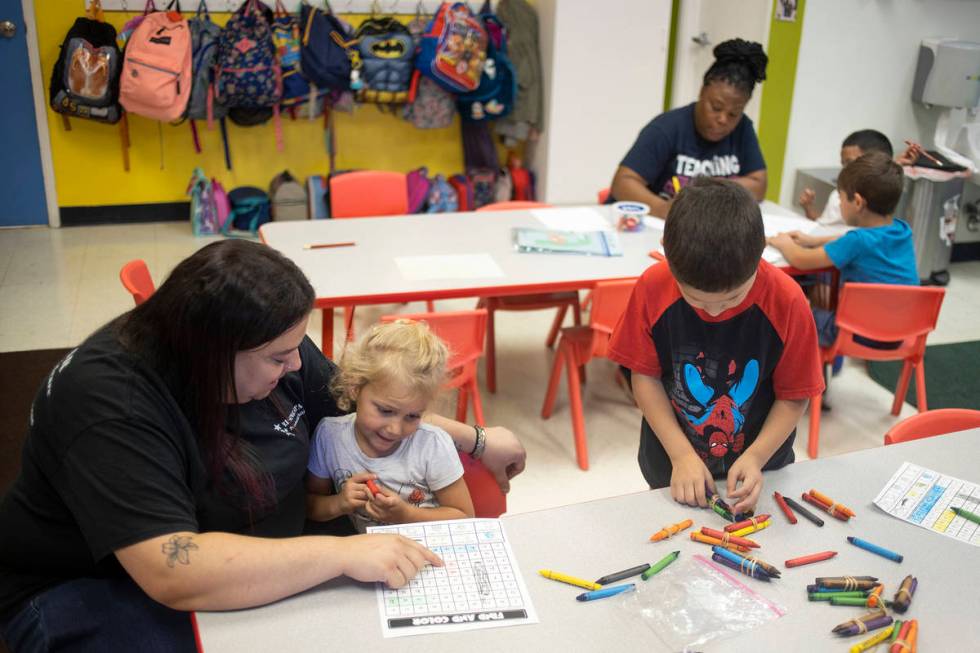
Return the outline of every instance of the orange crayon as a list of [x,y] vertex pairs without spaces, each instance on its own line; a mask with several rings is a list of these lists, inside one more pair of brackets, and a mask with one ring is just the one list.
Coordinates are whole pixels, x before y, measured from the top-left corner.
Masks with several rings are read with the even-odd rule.
[[650,537],[650,541],[657,542],[669,538],[677,533],[690,527],[694,524],[691,519],[687,519],[676,524],[666,526]]
[[702,527],[701,532],[705,535],[719,539],[726,544],[730,543],[749,548],[758,548],[761,546],[758,543],[746,538],[734,536],[729,533],[715,530],[708,527]]
[[740,554],[746,553],[750,550],[746,547],[724,542],[721,539],[705,535],[701,532],[695,531],[690,534],[691,540],[694,541],[710,545],[721,546],[727,549]]

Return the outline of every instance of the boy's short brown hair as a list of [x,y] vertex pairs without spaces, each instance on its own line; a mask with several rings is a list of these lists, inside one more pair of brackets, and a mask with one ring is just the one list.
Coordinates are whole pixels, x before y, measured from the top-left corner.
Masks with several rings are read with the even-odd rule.
[[855,194],[860,194],[866,201],[868,210],[876,214],[886,216],[893,213],[900,199],[903,188],[903,169],[889,157],[880,152],[868,152],[846,166],[839,175],[837,182],[838,189],[844,192],[849,199],[853,200]]
[[733,182],[716,178],[702,177],[696,179],[678,194],[668,213],[663,242],[665,255],[674,277],[680,282],[704,292],[721,292],[735,288],[749,279],[757,269],[766,243],[763,222],[758,204],[745,188]]

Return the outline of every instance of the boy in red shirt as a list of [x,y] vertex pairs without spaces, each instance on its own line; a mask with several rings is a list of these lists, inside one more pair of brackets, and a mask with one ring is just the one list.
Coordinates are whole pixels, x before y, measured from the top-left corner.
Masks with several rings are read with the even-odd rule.
[[729,181],[701,177],[680,193],[669,211],[663,242],[667,264],[655,264],[642,275],[610,343],[609,357],[630,371],[634,396],[643,414],[638,461],[650,488],[669,487],[676,502],[707,507],[706,489],[714,493],[714,478],[727,476],[727,493],[736,514],[754,508],[762,488],[762,470],[778,469],[792,462],[795,428],[806,407],[807,399],[823,391],[816,332],[807,299],[794,280],[760,258],[766,243],[760,207],[745,189]]

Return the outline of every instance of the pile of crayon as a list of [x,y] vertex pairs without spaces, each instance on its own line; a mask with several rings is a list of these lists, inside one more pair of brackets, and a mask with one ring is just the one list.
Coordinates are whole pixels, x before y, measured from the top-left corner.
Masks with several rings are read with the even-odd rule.
[[884,628],[869,638],[854,645],[849,649],[849,653],[862,653],[886,641],[890,642],[889,653],[914,653],[918,627],[916,620],[903,622],[898,620],[894,620],[891,628]]
[[827,496],[812,488],[809,492],[804,492],[801,496],[802,500],[812,505],[829,514],[833,517],[842,521],[847,521],[856,514],[849,508],[832,500]]
[[758,543],[750,539],[738,536],[728,532],[720,531],[707,527],[702,527],[700,532],[691,532],[691,540],[712,545],[716,545],[740,553],[747,552],[749,549],[761,547]]
[[886,605],[894,611],[903,614],[907,611],[917,588],[917,578],[909,574],[901,583],[892,601]]
[[736,522],[747,518],[753,515],[753,511],[747,511],[743,513],[733,514],[732,508],[717,494],[711,493],[708,499],[708,503],[710,508],[729,522]]
[[767,582],[780,578],[781,573],[777,568],[766,562],[754,557],[740,555],[720,546],[712,546],[712,559],[716,562],[753,578]]
[[893,618],[887,614],[883,608],[878,609],[856,618],[844,622],[834,627],[831,632],[842,637],[847,637],[864,634],[871,631],[880,629],[893,624]]
[[771,525],[771,517],[767,514],[760,514],[725,526],[723,530],[733,536],[739,537],[765,529]]
[[852,606],[878,608],[886,604],[881,595],[884,588],[880,583],[869,589],[847,590],[833,590],[824,588],[818,585],[807,585],[808,595],[808,601],[825,601],[834,606]]

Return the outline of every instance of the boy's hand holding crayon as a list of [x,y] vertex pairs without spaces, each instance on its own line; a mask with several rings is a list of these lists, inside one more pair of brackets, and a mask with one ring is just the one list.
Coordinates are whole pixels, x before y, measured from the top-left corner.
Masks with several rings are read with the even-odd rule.
[[733,514],[738,514],[754,509],[763,486],[762,473],[761,469],[764,462],[757,461],[750,450],[746,450],[736,460],[729,471],[727,479],[727,494],[729,499],[734,502],[732,506]]
[[708,506],[707,497],[715,491],[714,481],[711,474],[699,456],[692,452],[676,460],[672,459],[671,494],[675,501],[693,506],[697,505],[703,508]]

